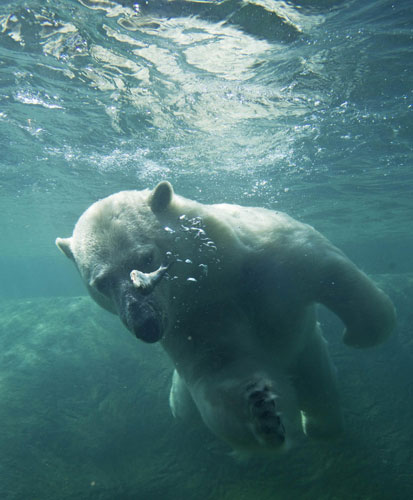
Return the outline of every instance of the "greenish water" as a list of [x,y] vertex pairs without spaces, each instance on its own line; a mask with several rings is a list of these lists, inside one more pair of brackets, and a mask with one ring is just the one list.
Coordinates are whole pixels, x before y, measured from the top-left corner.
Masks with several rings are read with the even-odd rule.
[[[413,8],[410,0],[280,1],[276,0],[152,1],[141,2],[100,0],[2,1],[0,7],[0,407],[3,430],[0,436],[0,499],[179,499],[183,498],[246,499],[406,499],[413,489],[411,444],[412,380],[411,310],[413,259],[413,172],[412,168]],[[53,246],[56,236],[68,236],[81,212],[97,199],[122,189],[153,187],[161,179],[171,180],[177,193],[204,202],[230,202],[282,210],[322,231],[367,272],[379,278],[397,305],[399,317],[398,335],[381,348],[362,353],[345,350],[334,333],[342,328],[326,313],[322,318],[339,373],[349,435],[347,442],[318,450],[311,446],[265,463],[237,464],[205,430],[187,430],[171,419],[167,404],[170,368],[160,351],[140,345],[88,300],[77,276]]]

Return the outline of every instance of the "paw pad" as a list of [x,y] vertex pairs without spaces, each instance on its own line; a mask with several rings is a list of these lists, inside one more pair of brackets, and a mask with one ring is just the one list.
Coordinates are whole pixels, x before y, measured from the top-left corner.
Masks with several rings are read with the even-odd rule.
[[285,440],[285,429],[282,423],[280,415],[277,411],[276,402],[277,396],[271,391],[271,384],[264,380],[259,380],[249,384],[246,389],[246,395],[249,411],[252,421],[253,430],[256,437],[262,444],[275,445],[281,445]]

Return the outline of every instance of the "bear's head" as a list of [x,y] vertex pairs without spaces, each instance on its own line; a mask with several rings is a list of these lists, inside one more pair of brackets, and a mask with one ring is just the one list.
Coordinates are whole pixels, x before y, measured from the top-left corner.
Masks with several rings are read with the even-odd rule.
[[138,338],[150,343],[160,340],[168,327],[170,321],[168,307],[169,286],[165,274],[171,263],[167,261],[165,249],[168,249],[168,234],[160,220],[172,202],[174,194],[172,186],[167,182],[162,182],[152,191],[124,191],[110,196],[95,203],[86,210],[78,221],[70,238],[56,238],[56,245],[70,259],[74,262],[92,298],[101,306],[120,317],[127,328]]

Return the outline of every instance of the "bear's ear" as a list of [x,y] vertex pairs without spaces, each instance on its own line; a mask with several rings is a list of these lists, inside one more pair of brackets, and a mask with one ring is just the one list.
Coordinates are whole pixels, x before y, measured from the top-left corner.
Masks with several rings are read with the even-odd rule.
[[155,214],[164,211],[168,206],[171,203],[174,193],[172,185],[167,181],[161,181],[155,188],[151,194],[149,200],[149,204],[151,209]]
[[72,252],[71,245],[71,239],[73,238],[56,238],[55,242],[60,251],[61,251],[70,259],[74,261],[74,256]]

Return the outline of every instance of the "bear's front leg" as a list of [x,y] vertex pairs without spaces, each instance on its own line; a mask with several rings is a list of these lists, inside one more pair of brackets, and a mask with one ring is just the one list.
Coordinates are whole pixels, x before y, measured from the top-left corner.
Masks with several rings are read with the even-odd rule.
[[180,418],[185,419],[192,418],[197,412],[193,399],[185,383],[175,369],[172,378],[172,382],[170,391],[169,400],[170,408],[172,413],[175,418]]
[[372,347],[384,341],[391,333],[395,327],[396,319],[395,309],[391,301],[383,291],[379,289],[367,275],[360,270],[339,250],[332,245],[324,241],[324,245],[319,248],[315,244],[312,252],[308,252],[304,260],[307,267],[308,286],[308,294],[312,300],[322,303],[339,316],[346,327],[343,340],[345,344],[359,348]]

